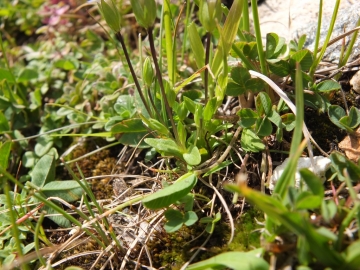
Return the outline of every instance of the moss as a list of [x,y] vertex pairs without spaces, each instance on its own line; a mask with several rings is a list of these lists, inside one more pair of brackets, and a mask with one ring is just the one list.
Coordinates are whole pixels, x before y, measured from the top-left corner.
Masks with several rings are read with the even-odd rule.
[[[205,232],[199,238],[198,236],[203,232],[205,228],[204,224],[197,223],[190,227],[183,226],[179,231],[169,234],[163,231],[154,233],[153,240],[148,243],[149,248],[152,252],[152,257],[155,268],[164,267],[164,269],[180,269],[183,264],[190,259],[196,249],[202,245],[208,236]],[[193,262],[204,260],[227,251],[247,251],[260,246],[260,241],[259,232],[253,232],[260,227],[256,222],[255,218],[261,222],[263,219],[263,213],[256,208],[251,208],[243,214],[236,224],[236,228],[234,239],[229,246],[227,243],[230,237],[230,229],[225,216],[216,224],[213,235]],[[195,241],[190,241],[197,237]]]
[[233,242],[228,246],[228,250],[235,251],[247,251],[260,247],[260,242],[259,231],[255,231],[259,229],[259,226],[256,221],[257,220],[260,222],[264,220],[264,216],[263,212],[257,209],[252,207],[252,208],[246,211],[239,219],[236,224],[236,231]]

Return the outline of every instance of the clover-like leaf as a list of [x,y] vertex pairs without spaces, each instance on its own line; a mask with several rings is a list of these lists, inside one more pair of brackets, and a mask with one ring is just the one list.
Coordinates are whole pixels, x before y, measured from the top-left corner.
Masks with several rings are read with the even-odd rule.
[[341,89],[341,85],[337,82],[332,80],[325,80],[316,85],[315,90],[321,92],[328,92]]
[[249,108],[242,108],[238,113],[238,114],[240,118],[239,125],[245,128],[248,128],[252,126],[256,123],[256,121],[259,116],[257,112]]
[[257,92],[262,90],[264,87],[264,83],[259,79],[255,78],[251,78],[251,76],[248,70],[243,67],[236,67],[231,70],[231,78],[228,83],[226,90],[226,94],[230,96],[237,96],[243,94],[247,91]]
[[245,151],[252,152],[257,152],[261,151],[265,149],[265,146],[262,141],[258,136],[257,134],[250,129],[247,129],[247,128],[243,130],[241,137],[241,146]]

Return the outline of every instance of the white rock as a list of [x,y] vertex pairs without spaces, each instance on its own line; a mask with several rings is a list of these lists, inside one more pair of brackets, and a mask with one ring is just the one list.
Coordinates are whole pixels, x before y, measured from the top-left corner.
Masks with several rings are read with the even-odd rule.
[[[314,162],[314,166],[312,166],[310,158],[306,157],[300,157],[298,162],[296,175],[295,176],[295,186],[298,187],[300,186],[300,182],[301,176],[300,178],[299,170],[303,168],[307,168],[315,174],[324,181],[326,180],[325,174],[328,169],[329,169],[331,164],[331,160],[329,158],[321,156],[316,156],[313,158]],[[271,192],[273,191],[278,180],[282,174],[289,161],[289,158],[286,158],[282,164],[277,167],[276,167],[270,180],[269,188]]]

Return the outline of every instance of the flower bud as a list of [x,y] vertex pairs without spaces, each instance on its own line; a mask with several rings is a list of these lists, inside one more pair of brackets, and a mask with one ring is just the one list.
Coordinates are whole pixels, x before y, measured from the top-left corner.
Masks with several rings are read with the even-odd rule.
[[135,15],[137,21],[139,25],[147,29],[147,28],[152,27],[155,21],[156,17],[156,4],[155,0],[130,0],[133,11]]
[[154,73],[152,65],[150,60],[147,56],[143,64],[143,70],[142,75],[144,83],[149,87],[151,86],[154,77]]
[[121,28],[120,21],[121,23],[120,15],[119,11],[115,4],[114,0],[101,0],[101,1],[98,5],[101,12],[106,22],[113,31],[118,32],[119,32]]
[[206,31],[212,33],[216,28],[217,21],[220,22],[222,15],[221,0],[200,0],[199,13],[199,19]]

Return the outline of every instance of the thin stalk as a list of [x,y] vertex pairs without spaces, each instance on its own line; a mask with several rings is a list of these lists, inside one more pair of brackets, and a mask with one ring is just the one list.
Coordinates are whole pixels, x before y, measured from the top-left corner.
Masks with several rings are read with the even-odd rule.
[[166,111],[171,123],[176,142],[180,145],[182,146],[181,142],[179,138],[176,126],[173,118],[171,109],[169,104],[167,98],[162,79],[161,71],[157,60],[156,52],[154,44],[153,29],[154,28],[150,27],[147,32],[148,32],[148,36],[149,40],[151,53],[155,67],[156,75],[160,88],[161,93],[164,101]]
[[142,92],[141,87],[138,80],[134,70],[128,53],[123,37],[120,32],[117,32],[116,34],[116,38],[117,38],[121,45],[127,62],[137,90],[142,101],[150,117],[152,117],[152,113],[150,109]]
[[42,265],[45,266],[46,266],[46,262],[42,255],[40,251],[40,246],[39,239],[40,239],[39,235],[41,230],[41,226],[44,219],[44,213],[41,213],[39,219],[37,220],[36,225],[34,237],[35,250],[37,255],[37,257]]
[[313,63],[310,69],[309,73],[311,77],[313,77],[316,69],[324,55],[331,37],[334,27],[337,16],[338,10],[339,10],[340,0],[337,0],[335,4],[333,13],[329,28],[324,43],[320,52],[318,56]]
[[255,33],[256,37],[257,47],[259,58],[261,70],[262,74],[264,74],[266,77],[267,75],[267,70],[266,65],[265,56],[263,48],[262,38],[261,34],[259,17],[258,13],[257,0],[251,0],[252,11],[253,15],[254,25]]
[[[22,242],[20,238],[20,233],[18,227],[16,223],[16,218],[14,214],[13,206],[13,202],[10,193],[9,182],[8,184],[7,180],[3,186],[9,211],[9,215],[10,217],[12,234],[14,238],[15,242],[16,251],[17,251],[19,257],[23,257],[23,251],[21,245]],[[28,265],[24,265],[23,264],[22,269],[30,269],[26,266]],[[1,166],[0,169],[2,169]]]
[[314,50],[315,58],[316,58],[319,45],[320,36],[322,20],[323,2],[323,0],[320,0],[319,4],[318,19],[317,29],[315,39]]
[[[209,31],[206,35],[206,40],[205,57],[205,65],[208,65],[210,56],[211,37],[211,33]],[[204,79],[205,97],[205,104],[207,104],[208,96],[208,86],[209,82],[208,80],[209,72],[207,67],[204,72]]]
[[190,14],[191,8],[191,1],[185,1],[186,3],[186,12],[184,24],[185,25],[184,32],[183,40],[182,44],[181,59],[182,63],[184,60],[184,56],[186,47],[188,31],[187,27],[189,23]]
[[[257,47],[259,58],[261,73],[266,76],[268,77],[268,72],[266,64],[265,55],[263,47],[261,32],[260,27],[260,23],[258,11],[257,0],[251,0],[252,11],[253,15],[255,33],[256,37]],[[270,90],[267,84],[265,87],[266,92],[269,96],[272,101],[274,100],[274,95],[272,90]]]
[[[357,39],[358,35],[358,31],[354,32],[351,39],[344,56],[339,63],[339,68],[345,65],[347,62],[350,56],[353,51],[353,47]],[[359,18],[357,23],[356,26],[357,27],[359,27],[360,25],[360,18]]]
[[168,69],[168,74],[170,82],[173,84],[175,83],[175,74],[174,70],[175,62],[175,57],[173,53],[173,44],[171,28],[171,17],[170,2],[169,0],[165,0],[163,3],[164,12],[163,16],[164,16],[165,39],[166,45],[167,65]]

